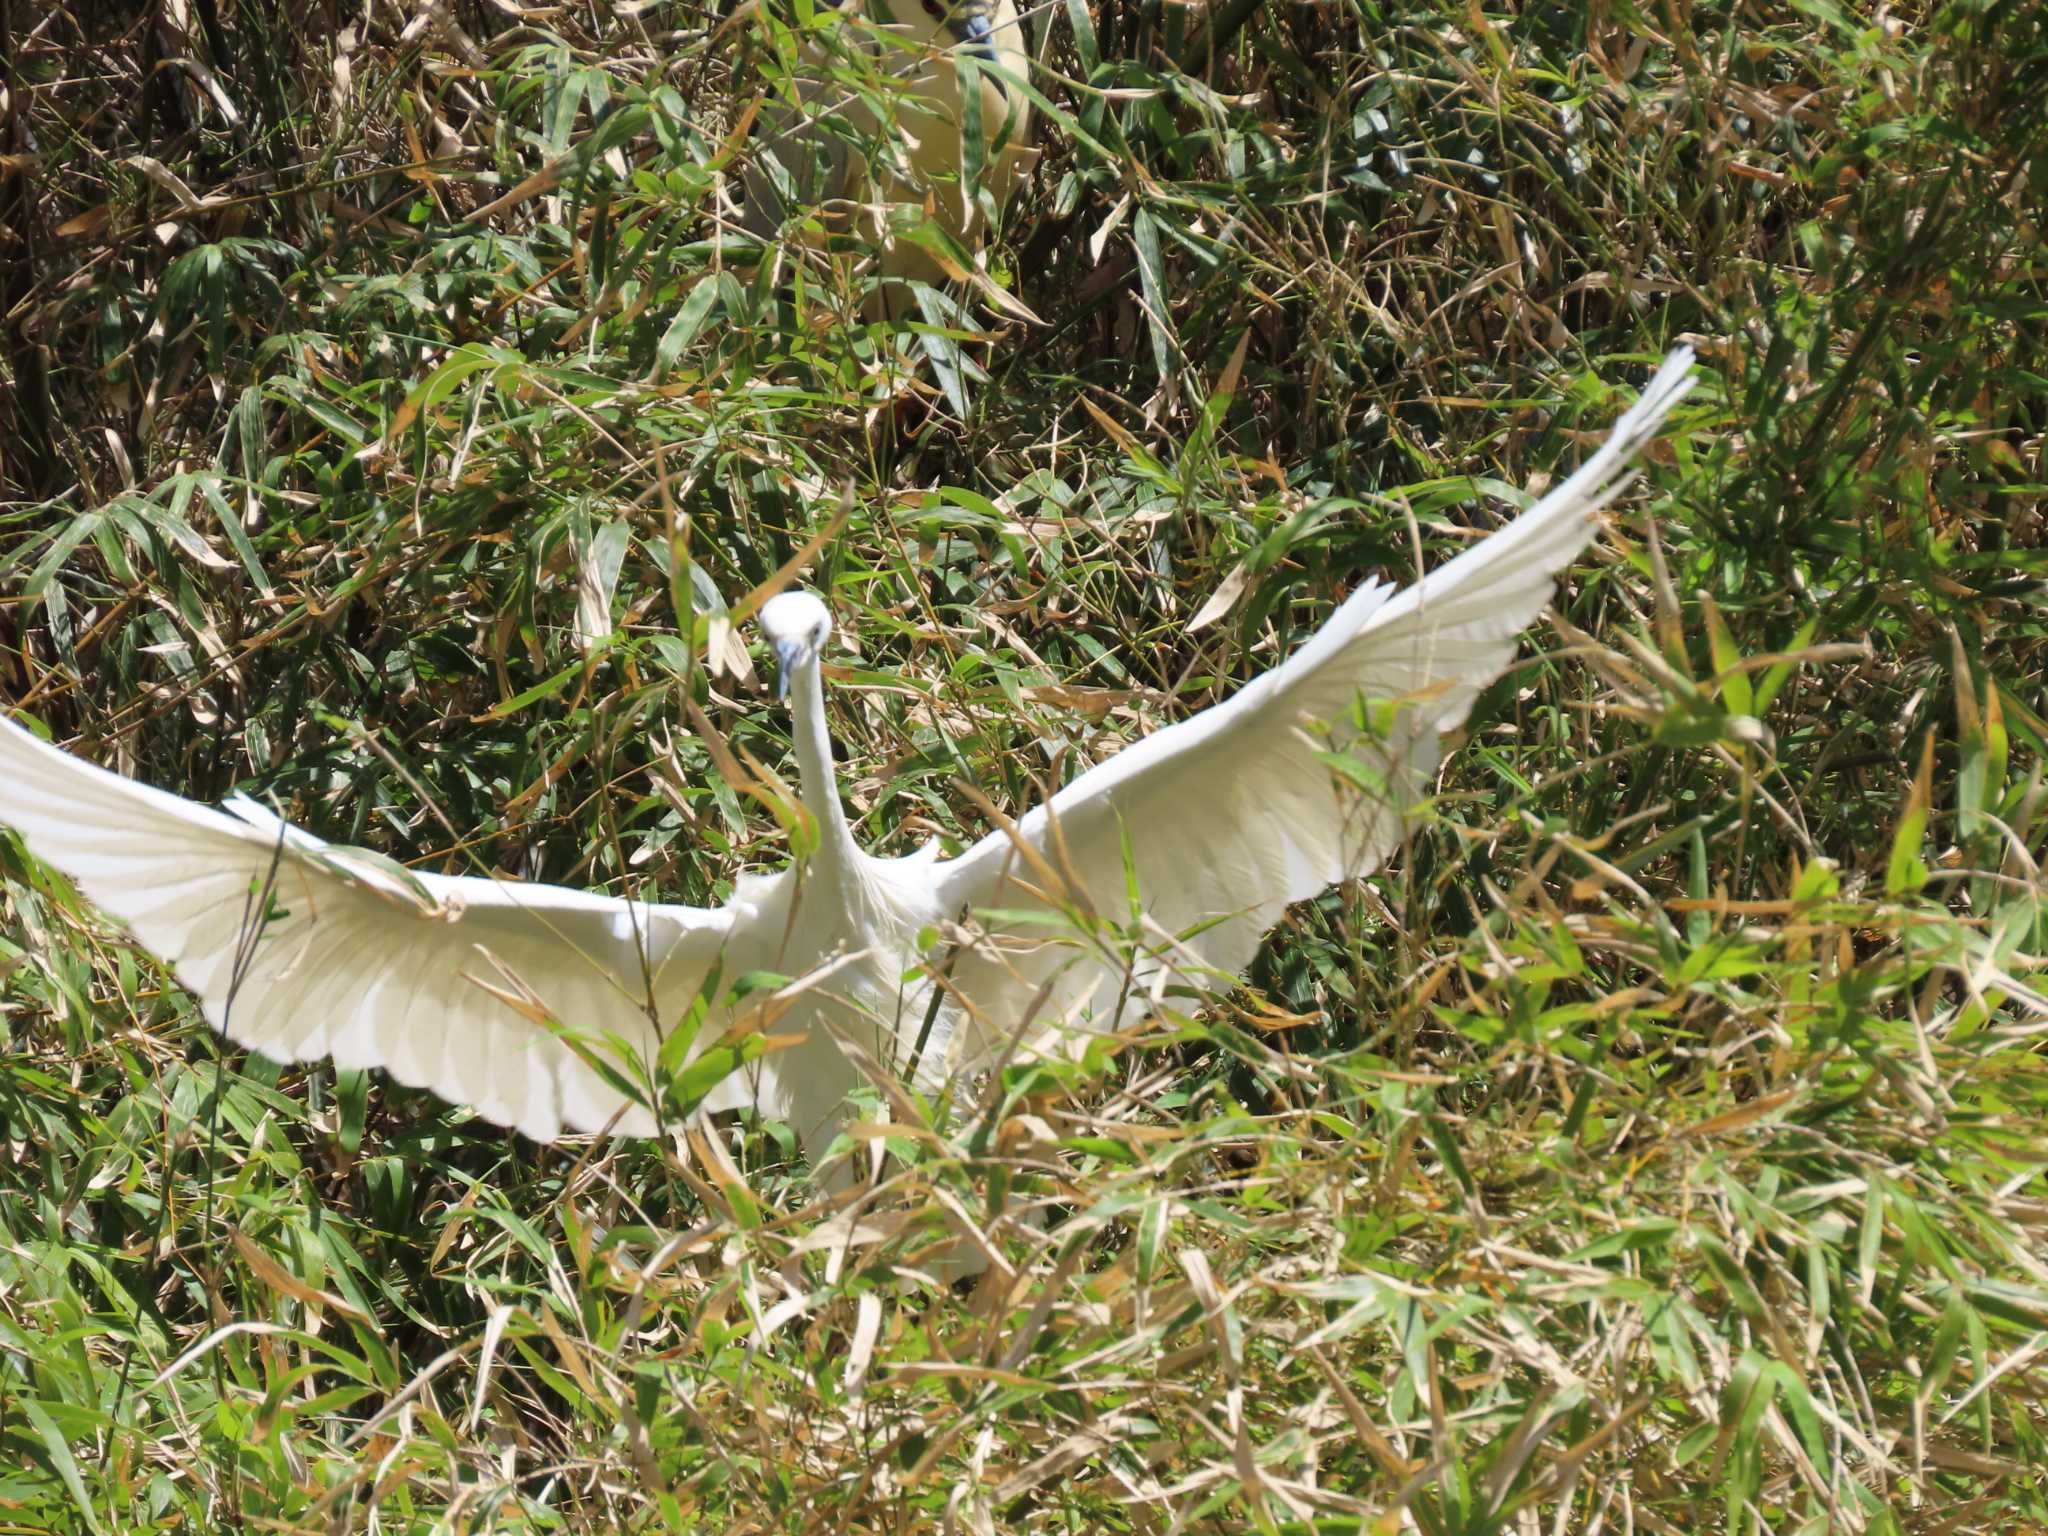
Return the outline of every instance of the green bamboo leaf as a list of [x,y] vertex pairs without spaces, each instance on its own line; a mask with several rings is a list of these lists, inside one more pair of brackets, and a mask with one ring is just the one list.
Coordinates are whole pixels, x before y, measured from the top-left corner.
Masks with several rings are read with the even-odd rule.
[[362,1070],[337,1069],[335,1076],[335,1094],[339,1112],[338,1141],[347,1152],[354,1153],[360,1150],[367,1114],[370,1074]]
[[721,295],[721,286],[708,275],[691,288],[657,344],[654,378],[659,380],[701,333],[717,305]]
[[1174,333],[1171,302],[1161,247],[1159,225],[1150,210],[1141,207],[1132,218],[1132,245],[1137,257],[1144,314],[1151,339],[1154,363],[1161,381],[1167,381],[1177,376],[1178,340]]
[[97,1534],[101,1528],[66,1436],[60,1429],[45,1406],[33,1398],[21,1397],[14,1401],[35,1429],[49,1455],[51,1463],[75,1503],[88,1530]]
[[1709,641],[1710,654],[1717,678],[1721,701],[1730,712],[1737,715],[1755,714],[1755,698],[1748,673],[1741,666],[1742,659],[1712,598],[1703,592],[1700,597],[1701,610]]
[[1092,14],[1084,0],[1065,0],[1065,12],[1074,36],[1076,48],[1084,73],[1091,77],[1100,66],[1100,52]]
[[1695,1241],[1709,1272],[1746,1318],[1756,1322],[1763,1321],[1765,1313],[1763,1300],[1739,1263],[1719,1239],[1707,1233],[1696,1233]]
[[956,416],[965,419],[969,410],[966,379],[968,364],[961,350],[955,328],[955,312],[950,298],[923,282],[913,280],[909,285],[925,324],[913,327],[920,348],[932,366],[934,374]]
[[1924,736],[1919,766],[1893,836],[1887,869],[1886,892],[1893,897],[1901,897],[1919,891],[1928,878],[1928,869],[1920,857],[1926,834],[1930,808],[1934,742],[1931,730]]
[[93,511],[77,515],[64,525],[23,586],[21,595],[32,603],[42,598],[52,581],[79,544],[97,532],[104,519],[104,513]]
[[765,1053],[768,1040],[758,1032],[712,1045],[674,1076],[672,1087],[676,1115],[682,1117],[694,1113],[705,1097],[722,1082]]

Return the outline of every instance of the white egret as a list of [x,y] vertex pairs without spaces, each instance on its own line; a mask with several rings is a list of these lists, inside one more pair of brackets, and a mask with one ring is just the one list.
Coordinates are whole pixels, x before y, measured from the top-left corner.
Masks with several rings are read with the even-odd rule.
[[[822,130],[812,113],[770,108],[751,148],[745,170],[745,227],[762,238],[774,233],[794,210],[849,203],[860,212],[856,230],[879,249],[882,276],[941,282],[946,270],[928,248],[889,232],[889,209],[928,202],[935,222],[970,247],[986,226],[976,182],[999,209],[1036,155],[1027,145],[1030,107],[1013,82],[1028,79],[1029,57],[1014,0],[864,0],[862,19],[889,39],[870,35],[864,44],[884,74],[902,82],[895,118],[905,150],[901,164],[870,168],[859,144],[879,129],[872,103],[850,92],[835,100],[830,80],[809,85],[801,93],[813,109],[828,101],[851,133],[850,139]],[[985,159],[977,179],[964,163],[963,120],[969,98],[976,104]],[[960,56],[975,61],[973,98],[963,95]],[[859,38],[850,26],[840,36]]]
[[[323,844],[243,800],[225,814],[102,770],[0,721],[0,820],[171,966],[216,1029],[266,1057],[384,1070],[544,1142],[566,1130],[651,1133],[656,1119],[566,1046],[560,1032],[617,1037],[650,1054],[695,1000],[748,971],[811,977],[766,1024],[796,1042],[721,1085],[712,1107],[751,1101],[796,1125],[814,1159],[838,1127],[859,1071],[842,1038],[885,1067],[902,1067],[928,1017],[936,1022],[926,1070],[978,1063],[1018,1038],[1036,1044],[1064,1029],[1110,1031],[1150,1008],[1154,988],[1176,971],[1206,982],[1239,971],[1285,906],[1378,866],[1437,765],[1441,734],[1459,725],[1596,528],[1595,516],[1632,478],[1628,463],[1690,386],[1689,352],[1677,352],[1583,466],[1521,516],[1399,593],[1376,581],[1355,592],[1293,657],[1217,704],[1087,770],[1045,804],[946,861],[934,845],[906,858],[873,859],[854,842],[835,780],[820,665],[833,624],[824,602],[804,591],[773,597],[759,613],[790,700],[802,800],[817,824],[813,851],[774,875],[743,875],[726,905],[713,911],[491,879],[409,873],[377,856]],[[1143,900],[1142,958],[1129,968],[1123,947],[1058,943],[1027,915],[1053,907],[1126,921],[1131,880]],[[1333,748],[1367,761],[1384,785],[1370,794],[1329,770],[1319,753]],[[963,918],[949,966],[916,950],[919,931]],[[692,1050],[748,1024],[719,1002]],[[1368,731],[1353,724],[1361,697],[1375,702]],[[946,978],[935,1003],[927,970]],[[251,909],[269,879],[268,911]]]

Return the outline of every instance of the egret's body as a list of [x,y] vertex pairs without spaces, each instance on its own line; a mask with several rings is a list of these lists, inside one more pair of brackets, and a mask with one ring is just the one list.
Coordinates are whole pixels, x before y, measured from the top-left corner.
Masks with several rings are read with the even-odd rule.
[[[566,1047],[558,1032],[617,1037],[649,1056],[700,994],[717,1001],[740,975],[766,970],[798,978],[781,996],[714,1012],[692,1054],[734,1028],[794,1039],[719,1086],[710,1107],[751,1103],[793,1122],[814,1155],[836,1130],[861,1057],[900,1070],[929,1020],[928,1077],[1075,1031],[1113,1031],[1145,1012],[1170,978],[1208,985],[1241,969],[1285,906],[1380,864],[1436,768],[1442,734],[1460,724],[1596,526],[1593,515],[1628,481],[1628,461],[1689,386],[1687,354],[1673,356],[1606,442],[1574,475],[1517,520],[1400,593],[1375,582],[1355,593],[1298,653],[1229,699],[1094,766],[1042,806],[952,858],[872,859],[854,842],[834,780],[820,665],[832,621],[817,597],[788,592],[764,605],[759,620],[783,667],[803,801],[817,822],[815,850],[776,874],[742,876],[729,903],[715,910],[637,902],[542,885],[407,873],[373,855],[326,846],[242,801],[227,815],[94,768],[0,721],[0,819],[171,965],[216,1029],[271,1058],[377,1067],[544,1141],[567,1129],[648,1134],[656,1120]],[[1377,789],[1331,774],[1321,754],[1335,749],[1370,767]],[[946,925],[948,957],[917,953],[919,933]],[[1354,723],[1359,697],[1383,702],[1369,731]],[[272,886],[267,919],[250,895]]]
[[[811,114],[822,106],[843,117],[856,140],[872,140],[880,127],[869,103],[855,96],[834,96],[830,81],[817,83],[802,93],[812,111],[770,110],[751,150],[746,172],[746,227],[757,236],[771,236],[794,211],[821,206],[854,213],[854,229],[878,250],[881,275],[939,283],[947,274],[932,253],[912,240],[894,238],[888,226],[890,209],[929,203],[934,220],[970,249],[987,230],[977,185],[999,209],[1036,156],[1027,145],[1030,107],[1012,82],[1028,78],[1029,60],[1014,0],[931,0],[865,0],[866,20],[904,46],[869,44],[881,68],[903,85],[896,113],[905,151],[901,164],[873,167],[851,141],[819,130]],[[989,153],[977,179],[964,166],[962,75],[957,61],[963,52],[987,67],[974,70],[983,145]],[[789,184],[787,194],[762,159],[772,155]]]

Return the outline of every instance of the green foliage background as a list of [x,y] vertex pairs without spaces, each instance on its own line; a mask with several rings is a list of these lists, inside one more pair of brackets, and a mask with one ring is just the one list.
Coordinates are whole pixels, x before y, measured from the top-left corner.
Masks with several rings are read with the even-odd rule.
[[[2010,1532],[2047,1523],[2040,850],[2044,433],[2048,433],[2048,25],[2035,5],[1375,4],[1048,7],[1033,13],[1043,157],[977,284],[869,320],[872,253],[825,234],[760,252],[718,239],[749,118],[840,25],[825,6],[729,19],[696,7],[2,4],[0,159],[0,697],[79,752],[198,798],[261,791],[314,831],[418,862],[715,902],[741,867],[783,857],[782,828],[726,785],[683,705],[770,767],[787,761],[786,722],[741,660],[727,614],[835,517],[812,573],[854,637],[832,716],[860,836],[888,851],[983,829],[967,783],[1004,808],[1271,665],[1362,579],[1444,559],[1577,457],[1676,339],[1695,343],[1706,375],[1600,547],[1567,582],[1546,651],[1489,691],[1410,846],[1387,872],[1294,912],[1236,997],[1170,1010],[1114,1058],[993,1084],[984,1120],[898,1098],[887,1182],[858,1214],[819,1206],[774,1125],[676,1143],[535,1146],[384,1082],[224,1054],[167,977],[1,833],[0,1529]],[[968,1221],[1006,1259],[970,1293],[915,1271]],[[871,65],[826,66],[885,101]],[[897,237],[946,245],[913,209]]]

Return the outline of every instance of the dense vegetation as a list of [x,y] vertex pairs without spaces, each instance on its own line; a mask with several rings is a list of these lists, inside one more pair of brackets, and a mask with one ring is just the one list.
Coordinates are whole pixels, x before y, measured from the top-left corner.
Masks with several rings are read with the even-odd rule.
[[[978,279],[882,321],[862,305],[873,256],[845,239],[720,247],[749,116],[839,19],[805,1],[736,20],[671,0],[595,6],[5,2],[0,166],[0,700],[77,751],[196,797],[259,791],[313,830],[413,861],[712,902],[789,835],[745,779],[787,769],[786,727],[728,615],[799,552],[852,635],[832,719],[862,837],[885,849],[974,836],[1002,808],[1271,665],[1362,579],[1444,559],[1585,449],[1676,339],[1693,340],[1706,376],[1524,664],[1490,692],[1393,866],[1293,913],[1238,993],[1169,1002],[1146,1031],[1069,1072],[1017,1071],[950,1106],[876,1087],[896,1134],[881,1191],[857,1211],[818,1205],[780,1127],[755,1123],[660,1144],[533,1145],[389,1083],[224,1052],[165,974],[1,833],[0,1529],[1507,1532],[2014,1531],[2048,1523],[2048,1138],[2039,878],[2048,404],[2048,24],[2039,5],[1615,4],[1058,5],[1034,13],[1043,158]],[[1005,1261],[969,1291],[916,1274],[952,1223],[975,1222]]]

